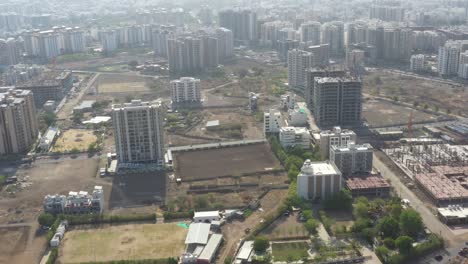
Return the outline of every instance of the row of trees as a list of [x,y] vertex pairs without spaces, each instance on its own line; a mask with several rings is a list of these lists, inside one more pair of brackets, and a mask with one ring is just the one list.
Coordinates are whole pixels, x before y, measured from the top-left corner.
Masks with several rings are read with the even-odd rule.
[[291,181],[295,181],[305,160],[320,160],[321,156],[317,147],[312,150],[306,150],[301,148],[297,146],[292,148],[284,149],[281,145],[277,136],[272,135],[268,139],[272,150],[275,155],[280,161],[287,171],[288,172],[288,176]]

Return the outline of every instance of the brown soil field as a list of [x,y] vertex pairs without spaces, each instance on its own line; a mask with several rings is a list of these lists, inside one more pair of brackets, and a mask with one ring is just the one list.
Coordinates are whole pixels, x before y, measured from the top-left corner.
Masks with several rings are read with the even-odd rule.
[[272,154],[267,144],[256,144],[253,145],[196,151],[180,152],[175,154],[175,174],[180,178],[187,180],[192,180],[212,178],[228,175],[239,175],[244,173],[265,171],[280,166],[279,162]]
[[24,253],[26,249],[29,235],[30,227],[28,226],[22,226],[20,227],[16,227],[0,228],[0,245],[1,243],[0,252],[0,263],[11,263],[12,259],[17,255]]

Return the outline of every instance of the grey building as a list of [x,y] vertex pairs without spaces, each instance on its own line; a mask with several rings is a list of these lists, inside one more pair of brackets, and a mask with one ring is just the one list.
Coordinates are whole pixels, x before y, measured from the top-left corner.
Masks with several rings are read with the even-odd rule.
[[176,38],[167,40],[167,53],[170,73],[192,73],[201,71],[202,68],[201,39],[189,36],[184,37]]
[[362,87],[360,79],[350,78],[339,78],[323,77],[323,78],[314,78],[314,93],[313,100],[314,114],[317,125],[322,128],[330,128],[335,126],[350,127],[358,127],[361,125],[362,103]]
[[249,43],[257,40],[257,14],[250,10],[231,10],[224,10],[219,12],[219,23],[220,27],[226,28],[232,31],[234,36],[234,39],[242,42]]
[[341,171],[342,175],[346,176],[358,173],[369,173],[372,171],[373,157],[373,149],[370,144],[356,145],[353,143],[351,143],[346,146],[330,146],[330,161]]
[[303,91],[305,86],[305,80],[306,82],[305,74],[306,76],[305,70],[315,65],[314,60],[314,54],[306,51],[294,49],[288,52],[288,81],[289,87],[293,89],[297,89]]
[[313,103],[314,90],[314,86],[315,84],[314,79],[318,77],[344,77],[346,74],[346,72],[342,70],[333,70],[317,68],[310,68],[305,71],[306,76],[305,83],[305,88],[304,92],[305,98],[308,108],[312,111],[314,110]]
[[112,118],[115,131],[115,136],[116,150],[119,161],[123,163],[144,162],[157,162],[161,164],[164,162],[164,129],[163,127],[164,113],[163,107],[159,101],[149,102],[143,102],[140,100],[132,100],[132,102],[121,105],[113,105],[112,110]]
[[36,117],[36,111],[33,99],[32,92],[27,90],[15,90],[7,87],[5,88],[0,88],[0,155],[3,155],[23,153],[27,152],[35,141],[38,134],[38,125]]

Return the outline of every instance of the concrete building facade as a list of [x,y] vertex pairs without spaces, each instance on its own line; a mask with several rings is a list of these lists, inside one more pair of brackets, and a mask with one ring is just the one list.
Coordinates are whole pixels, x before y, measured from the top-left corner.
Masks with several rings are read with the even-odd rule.
[[369,173],[372,171],[373,157],[373,149],[370,144],[356,145],[353,143],[349,143],[346,147],[340,146],[330,146],[330,152],[329,156],[331,162],[339,169],[343,176],[346,176],[358,173]]
[[350,78],[338,78],[324,77],[322,78],[315,78],[314,81],[313,111],[317,125],[322,128],[330,128],[335,126],[354,127],[358,127],[361,125],[362,105],[362,87],[360,79]]
[[282,128],[281,113],[278,111],[273,110],[275,109],[270,109],[269,112],[265,112],[264,115],[264,134],[275,133],[279,133],[281,126]]
[[420,72],[424,71],[425,57],[423,54],[418,54],[416,55],[412,55],[410,59],[410,70],[414,72]]
[[357,136],[354,132],[350,130],[342,129],[339,127],[335,127],[331,130],[324,130],[317,134],[314,134],[314,142],[318,145],[323,158],[329,158],[330,148],[333,146],[341,147],[345,147],[351,143],[356,142]]
[[113,105],[112,110],[112,117],[115,134],[116,152],[120,163],[147,162],[157,162],[163,165],[164,159],[164,130],[163,126],[164,112],[161,102],[156,101],[152,102],[143,102],[140,100],[132,100],[132,102],[121,105]]
[[306,75],[305,70],[315,65],[314,58],[314,54],[306,51],[294,49],[288,52],[288,83],[290,88],[295,89],[304,90],[306,79]]
[[328,161],[322,162],[311,162],[310,160],[306,160],[303,165],[300,173],[297,178],[297,193],[299,197],[309,200],[314,200],[318,199],[323,200],[329,198],[333,195],[341,190],[343,186],[343,181],[341,173],[333,164]]
[[191,77],[184,77],[177,80],[174,80],[170,82],[172,101],[173,104],[184,103],[201,103],[200,83],[200,79],[196,79]]
[[281,127],[280,129],[279,136],[279,140],[281,145],[285,148],[298,146],[304,149],[306,149],[310,148],[311,137],[308,129],[304,127]]
[[19,154],[27,152],[38,137],[38,124],[36,116],[36,110],[33,97],[31,91],[25,90],[16,90],[6,87],[8,88],[0,88],[0,155]]

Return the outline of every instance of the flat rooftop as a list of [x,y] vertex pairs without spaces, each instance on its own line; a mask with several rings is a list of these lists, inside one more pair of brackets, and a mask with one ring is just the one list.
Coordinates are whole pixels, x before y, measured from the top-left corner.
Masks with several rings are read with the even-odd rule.
[[440,208],[437,209],[439,214],[446,218],[467,218],[468,216],[468,208],[463,207],[459,206],[448,206],[450,207]]
[[346,181],[346,186],[351,190],[362,190],[369,189],[386,188],[390,188],[390,185],[383,177],[375,175],[365,175],[363,176],[353,176],[349,177]]
[[423,186],[435,199],[440,200],[448,200],[453,199],[468,198],[468,166],[434,166],[430,167],[432,171],[427,173],[419,173],[415,175],[415,178],[419,184]]
[[298,175],[301,176],[322,175],[332,175],[341,174],[337,168],[328,161],[318,162],[311,162],[310,160],[306,160],[304,163],[303,167],[301,169],[301,174]]

